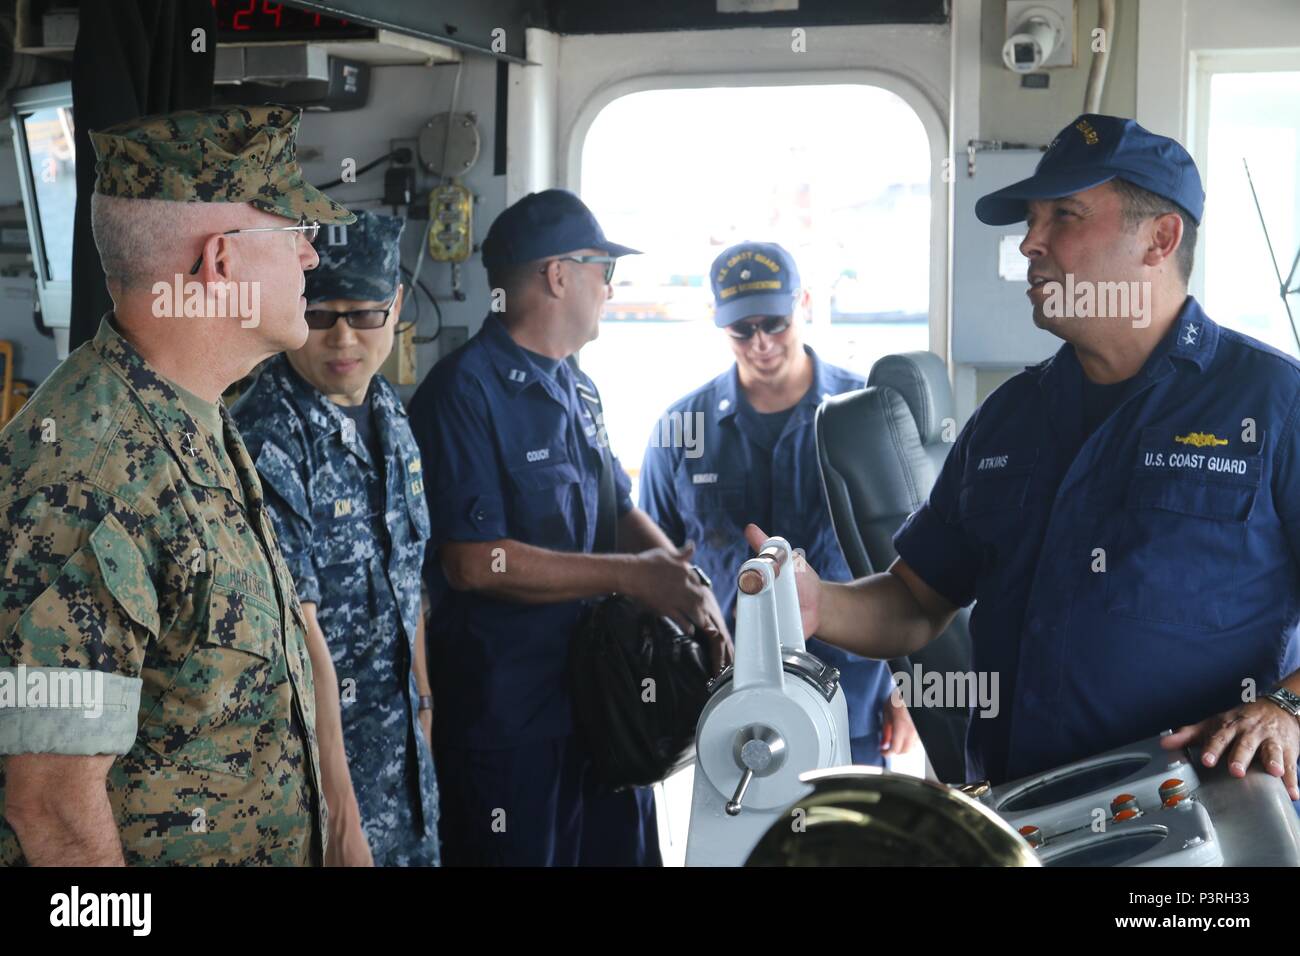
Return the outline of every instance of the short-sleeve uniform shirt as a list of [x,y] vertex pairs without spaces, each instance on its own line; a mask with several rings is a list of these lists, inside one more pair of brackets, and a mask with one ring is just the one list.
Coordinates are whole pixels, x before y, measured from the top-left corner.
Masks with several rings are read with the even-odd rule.
[[[642,507],[679,546],[689,539],[697,543],[696,559],[713,580],[721,610],[734,627],[736,574],[751,554],[742,531],[750,521],[804,549],[810,565],[827,581],[847,581],[852,577],[837,540],[821,482],[814,421],[818,404],[829,396],[864,387],[862,378],[850,372],[824,362],[808,347],[814,370],[813,383],[779,430],[766,424],[744,398],[735,366],[671,406],[657,424],[645,454],[639,494]],[[865,762],[879,762],[880,712],[894,686],[888,665],[834,647],[810,636],[809,651],[840,670],[857,757]]]
[[[602,442],[607,442],[594,382],[565,362],[551,374],[537,366],[492,314],[469,342],[432,369],[410,403],[412,425],[428,474],[426,485],[433,530],[425,574],[437,610],[431,619],[430,651],[435,694],[435,735],[440,744],[475,749],[501,749],[570,734],[573,728],[565,672],[568,642],[582,609],[581,601],[525,604],[449,589],[438,559],[438,546],[447,541],[476,542],[510,539],[552,550],[589,553],[594,546]],[[613,458],[618,514],[631,510],[629,478]]]
[[958,606],[975,602],[970,621],[975,669],[998,674],[1001,705],[995,717],[972,716],[967,745],[967,776],[1001,781],[1054,767],[1239,706],[1248,690],[1263,695],[1300,664],[1295,635],[1300,609],[1296,556],[1300,555],[1300,472],[1297,460],[1297,414],[1300,409],[1300,364],[1255,340],[1216,325],[1189,296],[1175,323],[1106,417],[1085,436],[1082,369],[1072,346],[1018,375],[991,394],[960,434],[929,498],[894,536],[898,553],[926,583]]

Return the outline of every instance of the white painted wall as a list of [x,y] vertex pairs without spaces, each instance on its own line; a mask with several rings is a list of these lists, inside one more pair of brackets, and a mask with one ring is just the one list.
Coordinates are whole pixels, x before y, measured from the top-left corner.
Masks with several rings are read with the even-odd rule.
[[[432,66],[385,66],[371,70],[371,99],[366,110],[335,113],[306,112],[300,125],[299,153],[314,156],[302,162],[307,180],[321,184],[339,178],[343,158],[354,158],[359,166],[388,151],[390,138],[414,138],[433,115],[448,110],[457,64]],[[481,240],[491,222],[506,206],[506,177],[493,174],[496,85],[496,61],[486,56],[466,55],[458,93],[457,111],[476,111],[481,142],[480,159],[463,180],[479,199],[475,207],[475,242]],[[464,302],[451,301],[450,266],[425,259],[419,277],[440,299],[445,325],[464,326],[471,336],[480,326],[489,301],[489,291],[480,258],[474,254],[461,268],[462,285],[468,297]],[[391,212],[371,201],[383,195],[383,166],[350,183],[331,188],[328,194],[346,205]],[[403,264],[413,268],[427,220],[410,220],[402,237]],[[421,380],[440,355],[438,342],[417,347],[417,374]],[[424,300],[419,334],[431,334],[434,327],[432,307]],[[433,183],[434,178],[422,173],[421,191]],[[404,400],[414,391],[414,386],[400,386]],[[415,309],[408,305],[403,312],[403,319],[413,318]]]
[[[946,191],[947,256],[950,264],[957,253],[952,239],[955,208],[955,175],[961,175],[960,155],[967,142],[981,138],[981,93],[982,89],[981,30],[982,3],[964,0],[953,5],[951,22],[950,67],[951,97],[949,108],[950,154],[954,171]],[[942,351],[933,343],[932,350],[943,356],[948,364],[952,384],[956,419],[960,427],[972,414],[983,396],[978,394],[978,371],[972,366],[953,363],[951,348],[951,327],[954,297],[960,292],[952,285],[950,268],[947,286],[945,346]]]
[[1300,5],[1293,0],[1142,0],[1139,11],[1139,43],[1135,117],[1143,126],[1189,144],[1193,142],[1192,113],[1193,70],[1197,56],[1213,52],[1276,51],[1300,49]]
[[529,193],[553,187],[557,184],[556,166],[558,71],[560,37],[544,30],[530,29],[526,31],[526,51],[532,65],[510,64],[509,69],[509,89],[507,103],[507,164],[506,205],[512,204]]
[[[1151,130],[1180,140],[1191,153],[1204,177],[1208,159],[1207,131],[1198,124],[1197,97],[1206,95],[1201,68],[1230,57],[1234,69],[1294,70],[1300,47],[1300,5],[1293,0],[1247,0],[1228,4],[1219,0],[1143,0],[1140,10],[1139,57],[1136,81],[1136,120]],[[1192,294],[1204,299],[1205,234],[1199,234],[1196,262],[1189,286]]]

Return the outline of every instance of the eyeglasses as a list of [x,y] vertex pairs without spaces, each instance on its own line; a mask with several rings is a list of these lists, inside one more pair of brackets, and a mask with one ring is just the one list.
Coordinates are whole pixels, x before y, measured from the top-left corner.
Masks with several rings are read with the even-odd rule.
[[328,330],[333,328],[339,318],[344,318],[354,330],[374,330],[384,326],[396,300],[396,293],[393,299],[385,309],[364,309],[345,311],[337,311],[318,309],[307,309],[303,315],[310,330]]
[[[605,255],[587,255],[585,256],[571,256],[557,257],[549,261],[572,261],[580,263],[601,263],[605,264],[604,273],[604,281],[608,285],[612,280],[617,261],[616,257]],[[544,275],[549,266],[549,262],[538,271]]]
[[772,336],[780,334],[787,330],[792,323],[792,316],[767,316],[756,322],[740,321],[726,327],[728,332],[735,340],[746,341],[751,340],[757,331],[761,330],[765,335]]
[[[298,231],[303,233],[307,242],[313,243],[318,235],[320,226],[319,222],[314,220],[309,221],[303,216],[297,224],[292,226],[258,227],[230,230],[219,234],[225,236],[249,233],[289,231]],[[201,266],[203,259],[202,253],[188,274],[195,275]]]

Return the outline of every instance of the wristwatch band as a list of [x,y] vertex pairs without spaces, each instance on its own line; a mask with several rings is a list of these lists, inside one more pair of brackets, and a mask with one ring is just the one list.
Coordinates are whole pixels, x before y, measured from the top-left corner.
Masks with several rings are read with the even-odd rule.
[[1298,719],[1300,719],[1300,697],[1285,688],[1278,688],[1268,694],[1265,698]]
[[420,712],[433,710],[433,697],[430,695],[422,695],[418,697],[417,704],[417,711]]

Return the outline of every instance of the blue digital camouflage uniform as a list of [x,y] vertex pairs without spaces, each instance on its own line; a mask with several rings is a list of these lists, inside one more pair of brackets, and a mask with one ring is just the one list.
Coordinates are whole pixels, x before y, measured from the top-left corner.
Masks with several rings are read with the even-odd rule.
[[271,359],[233,410],[266,490],[268,504],[300,601],[317,604],[317,618],[327,641],[343,695],[341,710],[345,749],[365,831],[376,865],[437,865],[437,795],[432,758],[415,715],[417,693],[410,667],[421,609],[421,566],[430,529],[420,457],[398,395],[382,376],[374,375],[369,392],[385,462],[375,463],[350,420],[316,388],[301,378],[281,355]]

